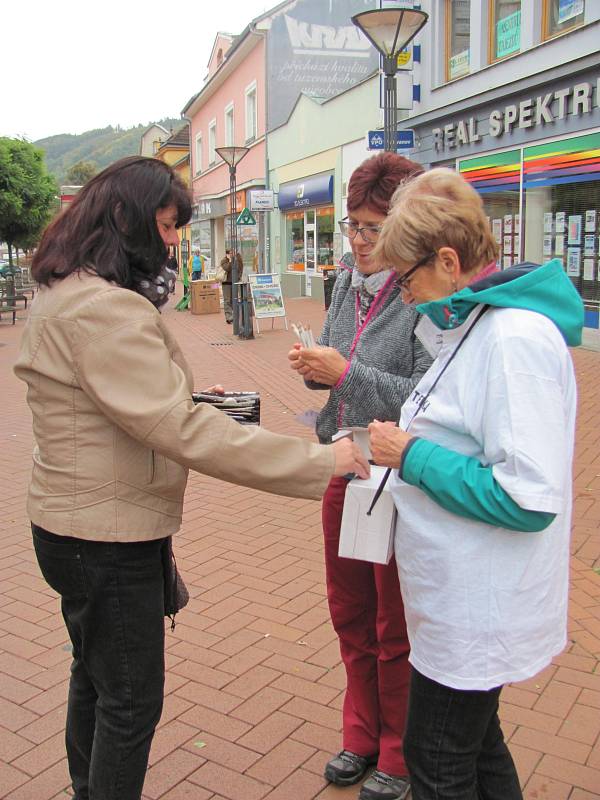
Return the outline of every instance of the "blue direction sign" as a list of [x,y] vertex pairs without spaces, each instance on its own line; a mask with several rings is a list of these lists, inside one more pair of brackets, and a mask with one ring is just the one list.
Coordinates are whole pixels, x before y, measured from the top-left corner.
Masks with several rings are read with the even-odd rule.
[[[397,150],[414,148],[414,130],[409,129],[396,132],[397,137],[396,148]],[[373,131],[368,131],[368,150],[383,150],[384,146],[384,132],[380,130]]]

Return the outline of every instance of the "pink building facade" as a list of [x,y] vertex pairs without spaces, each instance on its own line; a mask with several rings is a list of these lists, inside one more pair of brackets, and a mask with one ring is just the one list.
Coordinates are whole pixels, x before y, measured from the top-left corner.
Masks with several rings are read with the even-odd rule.
[[[208,66],[208,76],[202,89],[186,105],[182,114],[190,123],[191,172],[194,209],[191,227],[191,251],[199,250],[214,265],[219,262],[229,244],[230,185],[228,167],[214,150],[218,147],[232,145],[248,147],[248,153],[239,164],[236,171],[237,189],[236,215],[250,204],[249,189],[264,187],[266,159],[265,136],[265,32],[250,26],[236,39],[223,33],[217,35]],[[239,247],[246,271],[258,270],[259,246],[263,233],[258,224],[238,228]]]

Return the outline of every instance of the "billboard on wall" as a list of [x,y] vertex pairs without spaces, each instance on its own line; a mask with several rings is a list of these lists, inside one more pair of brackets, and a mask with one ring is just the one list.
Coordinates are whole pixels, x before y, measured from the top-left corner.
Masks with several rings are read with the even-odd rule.
[[379,7],[377,0],[299,0],[274,18],[268,37],[268,125],[269,131],[285,123],[302,93],[321,98],[331,98],[361,82],[378,69],[379,57],[375,49],[350,20],[354,14]]

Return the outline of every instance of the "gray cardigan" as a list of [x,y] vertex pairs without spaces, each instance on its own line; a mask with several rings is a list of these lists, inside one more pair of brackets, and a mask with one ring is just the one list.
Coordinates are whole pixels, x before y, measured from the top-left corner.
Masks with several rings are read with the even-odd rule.
[[[348,370],[337,387],[331,387],[307,381],[306,385],[312,389],[330,389],[328,400],[317,418],[316,431],[320,442],[327,444],[338,430],[349,427],[366,427],[373,419],[398,422],[402,405],[431,364],[430,356],[413,334],[420,316],[413,307],[402,303],[399,290],[395,286],[384,303],[368,324],[360,337]],[[356,333],[356,292],[351,286],[352,270],[343,270],[337,277],[330,306],[318,344],[333,347],[347,359]]]

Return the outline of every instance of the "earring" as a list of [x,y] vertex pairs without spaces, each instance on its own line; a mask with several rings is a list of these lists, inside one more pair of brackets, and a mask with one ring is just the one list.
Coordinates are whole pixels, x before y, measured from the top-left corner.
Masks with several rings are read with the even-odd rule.
[[453,289],[453,291],[455,294],[458,290],[457,283],[455,279],[454,278],[452,283]]

